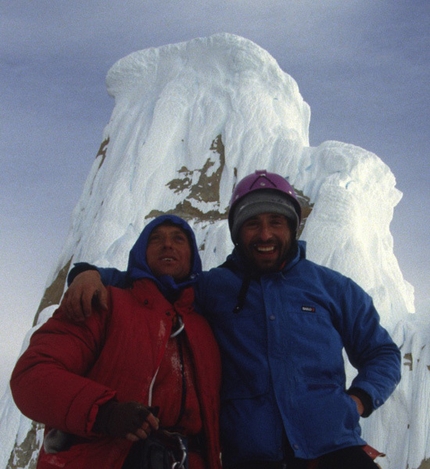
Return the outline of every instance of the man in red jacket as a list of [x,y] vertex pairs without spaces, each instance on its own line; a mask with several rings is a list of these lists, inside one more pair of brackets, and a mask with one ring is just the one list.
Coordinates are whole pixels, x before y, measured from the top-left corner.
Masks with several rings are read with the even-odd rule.
[[[208,324],[193,308],[194,298],[193,285],[201,271],[201,264],[193,232],[187,223],[178,217],[168,215],[157,218],[146,227],[130,252],[127,276],[132,284],[126,289],[109,288],[109,308],[107,314],[94,314],[85,322],[77,323],[69,320],[61,308],[33,334],[28,348],[17,362],[11,378],[11,389],[16,403],[25,416],[45,424],[45,440],[39,456],[38,469],[54,467],[132,469],[149,435],[181,434],[188,444],[188,469],[220,469],[220,454],[218,420],[219,407],[220,363],[218,348]],[[155,418],[153,407],[159,410]]]

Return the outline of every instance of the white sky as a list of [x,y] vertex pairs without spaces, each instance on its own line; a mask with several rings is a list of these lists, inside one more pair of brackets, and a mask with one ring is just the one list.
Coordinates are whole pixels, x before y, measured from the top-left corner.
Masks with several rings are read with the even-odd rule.
[[152,0],[138,1],[64,0],[29,2],[18,0],[3,0],[0,4],[0,168],[0,263],[2,275],[0,285],[0,351],[2,358],[0,372],[0,394],[19,351],[24,333],[29,329],[49,273],[64,243],[71,215],[101,141],[102,131],[109,119],[114,105],[106,92],[104,83],[106,72],[118,59],[134,51],[223,32],[242,35],[267,50],[298,83],[301,93],[312,109],[310,141],[314,147],[326,140],[336,140],[357,145],[374,152],[392,169],[404,197],[396,209],[392,229],[397,257],[406,280],[414,284],[418,301],[428,298],[430,246],[428,240],[429,205],[430,193],[428,180],[430,171],[428,134],[430,106],[428,88],[430,81],[430,5],[427,0],[350,0],[211,1]]

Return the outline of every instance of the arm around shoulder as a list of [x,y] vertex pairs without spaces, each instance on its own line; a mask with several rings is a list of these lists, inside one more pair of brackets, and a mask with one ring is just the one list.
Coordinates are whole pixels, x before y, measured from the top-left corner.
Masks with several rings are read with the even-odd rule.
[[72,282],[62,298],[60,307],[70,319],[78,322],[84,320],[92,314],[93,306],[106,310],[108,307],[108,294],[106,289],[101,280],[99,272],[93,269],[83,271],[74,277]]

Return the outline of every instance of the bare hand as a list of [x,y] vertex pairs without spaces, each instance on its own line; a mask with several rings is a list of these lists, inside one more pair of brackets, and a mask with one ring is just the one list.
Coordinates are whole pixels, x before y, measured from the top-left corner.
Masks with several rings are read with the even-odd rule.
[[108,294],[106,288],[101,281],[99,272],[95,270],[88,270],[77,275],[65,293],[60,306],[69,318],[77,322],[82,321],[91,315],[93,307],[104,309],[108,309]]
[[363,414],[364,410],[364,406],[362,402],[358,397],[354,395],[350,395],[351,399],[356,403],[358,412],[360,416]]
[[159,427],[159,420],[151,412],[147,417],[145,421],[134,433],[128,433],[125,438],[130,441],[135,442],[141,439],[146,439],[150,435],[153,430],[157,430]]

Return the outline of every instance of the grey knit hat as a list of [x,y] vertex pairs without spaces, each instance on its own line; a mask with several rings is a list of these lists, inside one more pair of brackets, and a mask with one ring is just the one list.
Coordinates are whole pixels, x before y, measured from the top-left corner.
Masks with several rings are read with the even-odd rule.
[[231,231],[231,236],[234,243],[237,244],[240,229],[243,223],[248,219],[254,216],[264,213],[274,213],[283,215],[293,223],[294,231],[296,231],[299,223],[299,217],[291,200],[278,191],[264,190],[259,190],[250,193],[237,203],[233,213]]

